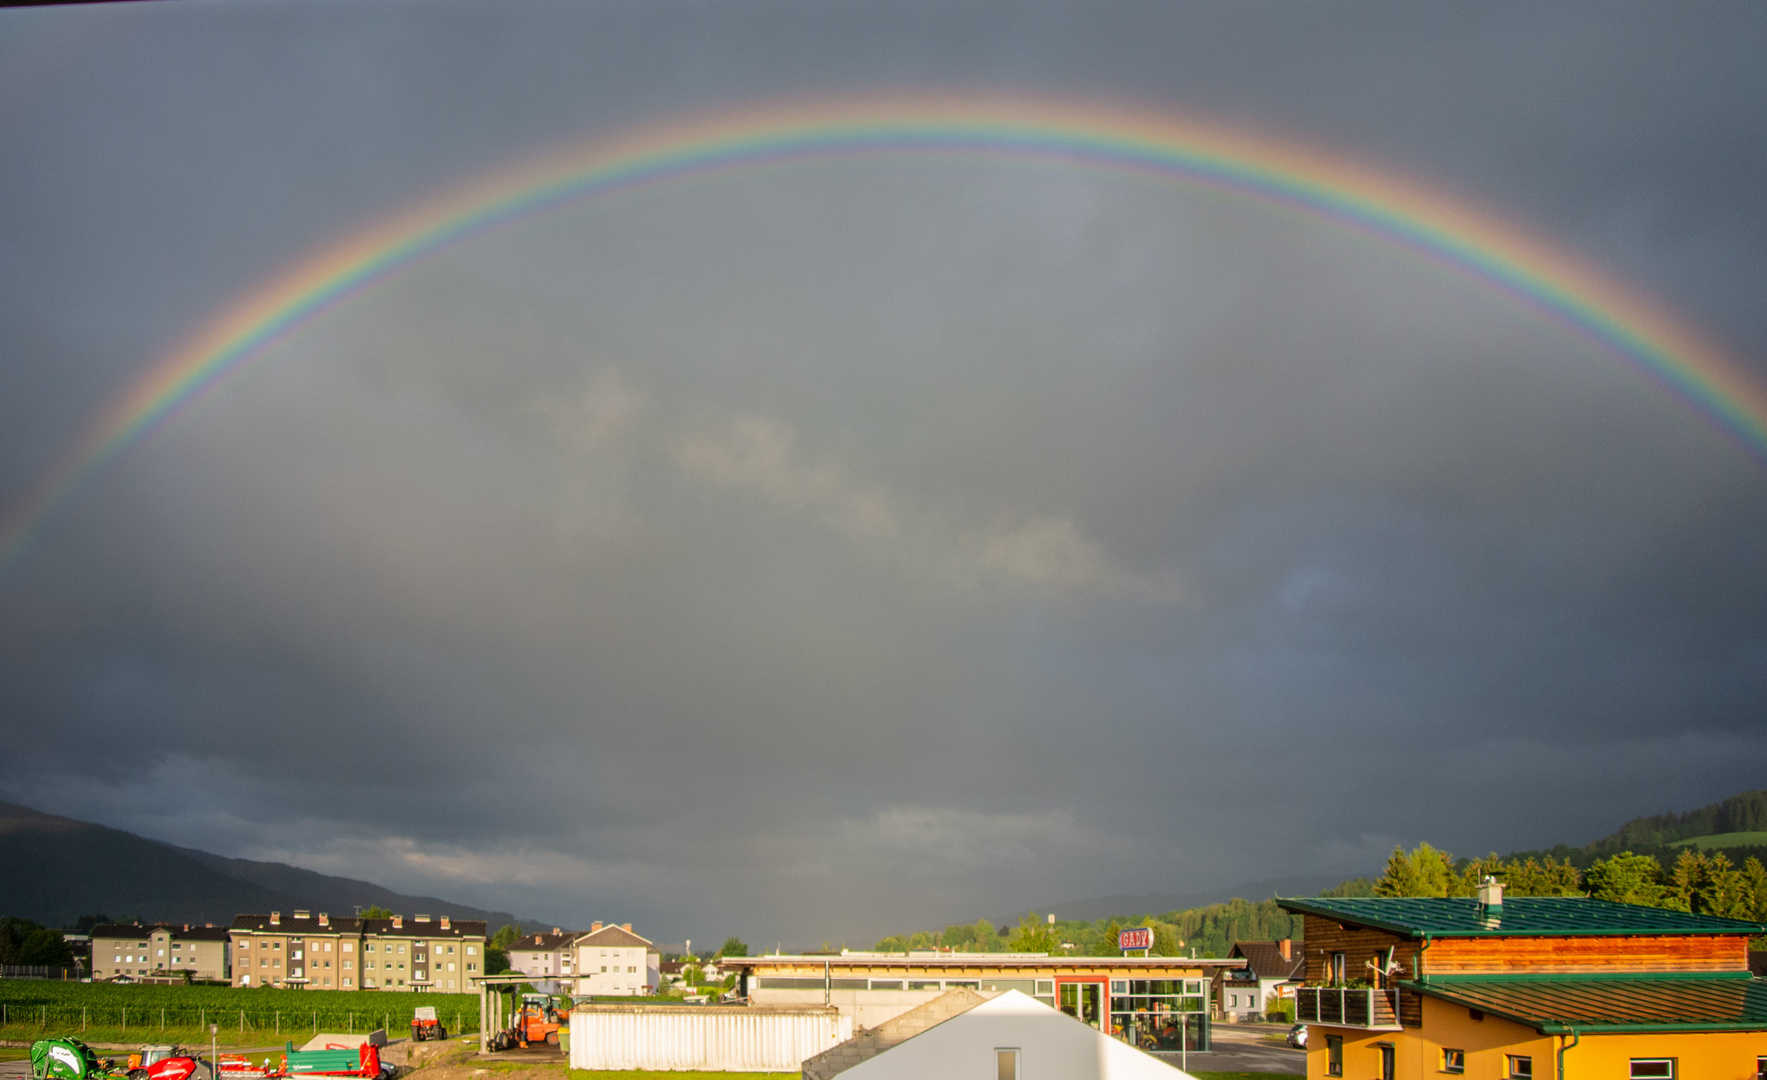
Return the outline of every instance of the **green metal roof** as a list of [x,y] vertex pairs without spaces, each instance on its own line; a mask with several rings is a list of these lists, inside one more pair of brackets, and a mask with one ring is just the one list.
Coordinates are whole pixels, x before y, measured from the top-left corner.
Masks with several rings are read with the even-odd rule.
[[1694,973],[1635,974],[1623,976],[1593,975],[1446,976],[1400,982],[1401,987],[1535,1028],[1543,1034],[1753,1030],[1767,1030],[1767,982],[1740,972],[1716,974]]
[[1506,898],[1496,921],[1486,921],[1476,898],[1326,898],[1278,899],[1279,905],[1292,912],[1322,916],[1344,923],[1386,930],[1413,937],[1470,937],[1608,935],[1701,935],[1724,934],[1754,935],[1767,932],[1767,927],[1757,923],[1586,898]]

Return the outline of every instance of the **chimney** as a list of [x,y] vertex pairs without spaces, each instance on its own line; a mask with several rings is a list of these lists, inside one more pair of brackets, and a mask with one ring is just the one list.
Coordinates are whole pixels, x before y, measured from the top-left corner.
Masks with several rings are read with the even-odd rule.
[[401,929],[403,925],[403,916],[396,914],[391,917],[392,929]]
[[1293,961],[1293,943],[1292,939],[1283,939],[1278,941],[1279,952],[1283,960],[1288,961]]
[[325,929],[330,926],[328,913],[321,912],[318,916],[318,926]]
[[270,919],[269,921],[271,926],[280,926],[281,914],[277,911],[272,911],[270,914]]
[[632,925],[630,922],[621,924],[622,929],[628,932],[632,932]]
[[592,924],[590,933],[595,933],[600,931],[604,925],[601,921],[594,921]]
[[191,928],[190,924],[187,923],[182,925],[183,931],[188,932]]
[[551,934],[555,936],[559,936],[562,932],[559,927],[553,927],[551,930]]
[[538,945],[541,944],[542,937],[539,933],[534,936],[534,944]]
[[1478,896],[1480,920],[1483,925],[1489,928],[1498,926],[1501,920],[1504,885],[1488,874],[1480,884]]
[[440,917],[439,928],[443,930],[448,930],[451,928],[450,917],[445,915]]

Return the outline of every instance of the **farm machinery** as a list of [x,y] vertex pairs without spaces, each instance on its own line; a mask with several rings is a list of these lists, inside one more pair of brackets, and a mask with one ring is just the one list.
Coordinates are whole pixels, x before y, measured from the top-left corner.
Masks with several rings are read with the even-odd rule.
[[416,1042],[446,1040],[448,1031],[440,1024],[435,1007],[424,1006],[415,1008],[414,1017],[411,1023],[411,1038]]
[[209,1062],[180,1052],[177,1046],[146,1046],[120,1066],[108,1058],[101,1058],[84,1043],[71,1037],[39,1040],[31,1048],[32,1080],[264,1080],[297,1077],[352,1077],[375,1080],[393,1069],[381,1063],[377,1047],[369,1043],[358,1047],[328,1047],[322,1050],[296,1051],[289,1042],[280,1062],[267,1057],[260,1065],[240,1055],[221,1055],[217,1074]]
[[491,1050],[505,1050],[542,1043],[552,1046],[560,1045],[560,1031],[565,1030],[568,1023],[568,1008],[563,997],[546,994],[530,993],[524,995],[509,1027],[495,1034],[491,1040]]
[[292,1042],[287,1042],[280,1061],[268,1058],[258,1065],[241,1055],[221,1055],[219,1080],[283,1080],[295,1077],[354,1077],[374,1080],[393,1071],[393,1066],[380,1060],[378,1047],[369,1041],[357,1046],[329,1045],[323,1049],[295,1050]]
[[200,1072],[203,1080],[212,1080],[210,1065],[193,1057],[181,1054],[179,1047],[167,1045],[144,1046],[139,1052],[129,1055],[124,1064],[119,1065],[112,1059],[98,1056],[91,1048],[79,1040],[65,1037],[40,1040],[31,1046],[31,1075],[34,1080],[188,1080]]

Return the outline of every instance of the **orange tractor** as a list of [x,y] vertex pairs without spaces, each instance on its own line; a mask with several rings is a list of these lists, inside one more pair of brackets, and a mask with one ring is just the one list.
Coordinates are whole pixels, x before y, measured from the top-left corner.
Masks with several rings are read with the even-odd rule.
[[565,1030],[568,1023],[568,1006],[563,998],[545,994],[523,994],[521,1004],[512,1018],[511,1026],[495,1035],[492,1041],[492,1050],[503,1050],[543,1043],[554,1047],[560,1044],[560,1030]]

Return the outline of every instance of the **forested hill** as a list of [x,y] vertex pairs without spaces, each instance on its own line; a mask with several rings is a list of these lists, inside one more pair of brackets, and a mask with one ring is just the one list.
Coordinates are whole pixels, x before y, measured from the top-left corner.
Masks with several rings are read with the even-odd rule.
[[1767,789],[1743,793],[1692,811],[1637,818],[1622,825],[1616,832],[1579,847],[1561,844],[1549,850],[1520,852],[1509,857],[1514,860],[1553,857],[1585,870],[1596,861],[1624,851],[1656,857],[1666,865],[1673,862],[1683,850],[1723,851],[1738,865],[1752,855],[1767,863]]
[[516,920],[511,914],[487,911],[430,897],[403,895],[368,882],[319,874],[283,864],[229,858],[175,846],[115,829],[0,801],[0,916],[19,916],[52,926],[71,926],[83,915],[105,915],[99,922],[138,917],[150,921],[229,924],[235,915],[301,908],[347,914],[356,908],[377,905],[402,913],[423,913],[489,921],[492,928]]

